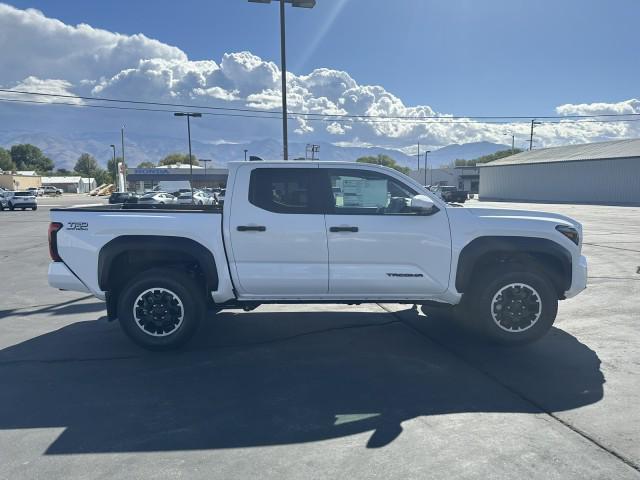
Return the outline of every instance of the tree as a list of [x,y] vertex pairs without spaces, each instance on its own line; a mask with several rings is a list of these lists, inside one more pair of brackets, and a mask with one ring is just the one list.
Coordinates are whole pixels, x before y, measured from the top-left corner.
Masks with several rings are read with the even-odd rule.
[[44,155],[42,151],[36,146],[29,144],[21,144],[12,146],[10,152],[11,158],[15,164],[17,170],[35,170],[38,172],[50,172],[54,166],[53,161]]
[[12,171],[16,170],[16,166],[12,159],[10,153],[6,150],[0,147],[0,170],[7,171]]
[[113,173],[107,171],[100,168],[97,169],[92,177],[96,179],[95,180],[97,185],[108,184],[114,183],[113,178]]
[[117,175],[117,165],[122,162],[122,158],[120,157],[116,157],[114,162],[114,160],[112,156],[107,162],[107,168],[106,170],[113,179],[115,179]]
[[[159,162],[159,165],[163,166],[179,164],[189,164],[189,155],[187,154],[173,153],[168,155]],[[198,166],[199,163],[195,155],[192,155],[192,159],[193,163],[191,164]]]
[[406,174],[410,173],[410,169],[397,164],[395,160],[387,155],[380,154],[376,156],[367,156],[358,158],[356,161],[360,163],[370,163],[374,164],[381,165],[392,168]]
[[55,173],[54,175],[57,176],[72,176],[74,172],[64,168],[58,168]]
[[78,159],[75,165],[74,170],[78,173],[87,177],[91,177],[96,175],[96,173],[100,168],[95,158],[91,155],[87,153],[83,153]]
[[155,168],[156,166],[153,162],[145,161],[138,164],[137,168]]

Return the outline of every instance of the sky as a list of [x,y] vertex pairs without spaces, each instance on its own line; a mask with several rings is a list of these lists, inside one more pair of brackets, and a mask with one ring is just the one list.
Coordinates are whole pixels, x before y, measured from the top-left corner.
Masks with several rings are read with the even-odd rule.
[[[468,116],[499,115],[535,116],[595,113],[640,113],[637,20],[640,16],[640,3],[636,0],[587,1],[553,0],[318,0],[314,10],[287,7],[287,55],[291,110],[317,113],[397,115],[445,115]],[[6,65],[0,71],[1,88],[25,88],[77,94],[165,101],[186,101],[209,105],[277,110],[279,103],[279,29],[277,4],[263,5],[240,0],[173,0],[88,2],[81,0],[15,0],[0,7],[0,46]],[[527,134],[527,125],[453,124],[419,125],[384,122],[378,124],[290,121],[294,140],[391,146],[405,149],[419,140],[431,147],[482,140],[505,142],[504,131],[516,132],[521,143]],[[637,124],[593,124],[540,125],[538,146],[544,146],[638,136]],[[278,121],[211,119],[207,127],[212,141],[237,141],[278,136]],[[7,111],[14,115],[20,128],[33,120],[32,106],[0,104],[0,122]],[[101,129],[102,121],[86,113],[64,113],[65,122],[93,129]],[[166,131],[151,116],[132,115],[149,130]],[[114,117],[110,111],[101,117]]]

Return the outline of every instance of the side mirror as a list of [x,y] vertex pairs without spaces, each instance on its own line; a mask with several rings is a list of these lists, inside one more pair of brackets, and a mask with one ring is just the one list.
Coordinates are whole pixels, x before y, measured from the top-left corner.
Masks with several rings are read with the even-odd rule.
[[425,195],[417,195],[411,198],[410,205],[411,210],[415,211],[420,214],[429,215],[437,212],[438,210],[432,199]]

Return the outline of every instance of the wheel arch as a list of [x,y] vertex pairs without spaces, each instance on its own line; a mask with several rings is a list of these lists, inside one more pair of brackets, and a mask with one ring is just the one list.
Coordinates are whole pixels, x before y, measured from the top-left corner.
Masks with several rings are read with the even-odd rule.
[[[216,261],[212,253],[208,248],[196,241],[185,237],[176,237],[145,235],[126,235],[115,238],[102,247],[98,256],[98,282],[100,289],[106,292],[115,292],[118,286],[140,271],[155,267],[167,265],[186,265],[196,266],[204,279],[207,292],[218,288],[218,274]],[[110,295],[115,302],[115,295]]]
[[465,293],[470,287],[473,277],[479,270],[492,265],[517,261],[534,264],[550,277],[558,293],[559,298],[563,298],[563,293],[570,288],[572,277],[572,258],[570,252],[557,243],[549,239],[533,237],[503,236],[487,236],[474,239],[461,250],[457,267],[455,286],[458,293]]

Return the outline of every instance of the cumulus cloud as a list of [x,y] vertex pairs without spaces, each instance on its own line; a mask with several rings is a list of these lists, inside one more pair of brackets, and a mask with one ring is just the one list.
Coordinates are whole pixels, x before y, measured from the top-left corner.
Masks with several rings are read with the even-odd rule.
[[[227,53],[219,60],[191,61],[180,49],[142,35],[125,35],[94,28],[84,24],[73,26],[47,17],[35,9],[22,10],[0,3],[0,48],[3,58],[3,67],[0,71],[0,84],[5,88],[63,94],[76,94],[172,103],[186,103],[217,107],[247,108],[278,112],[281,107],[280,83],[281,75],[278,65],[245,51]],[[427,105],[409,106],[382,86],[360,84],[345,71],[320,68],[304,75],[287,74],[289,111],[314,115],[307,117],[295,116],[291,121],[292,136],[307,140],[328,141],[343,145],[376,145],[404,149],[418,141],[432,147],[483,140],[499,143],[510,143],[504,132],[515,133],[520,140],[519,147],[528,137],[529,126],[525,124],[495,124],[448,118],[446,112],[438,112]],[[536,127],[536,146],[544,146],[638,136],[640,127],[633,123],[576,123],[567,121],[553,124],[547,123]],[[280,125],[276,120],[239,119],[232,122],[224,118],[207,117],[208,141],[238,141],[268,137],[278,137]],[[616,103],[568,104],[555,108],[558,115],[571,115],[617,113],[640,113],[640,100],[632,99]],[[406,120],[377,118],[365,122],[354,119],[339,120],[321,115],[352,115],[392,117],[432,117],[428,122],[418,123]],[[152,133],[169,120],[150,113],[141,127]]]

